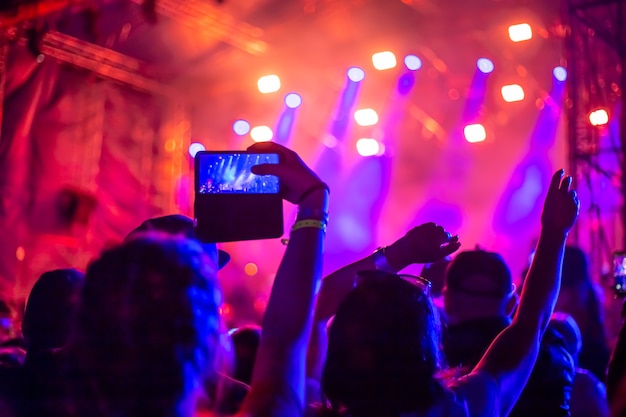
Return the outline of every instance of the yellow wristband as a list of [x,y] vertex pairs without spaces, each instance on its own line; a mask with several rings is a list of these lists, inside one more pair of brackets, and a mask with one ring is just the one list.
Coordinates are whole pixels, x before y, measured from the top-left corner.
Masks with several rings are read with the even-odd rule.
[[317,228],[323,231],[324,232],[326,232],[326,229],[327,223],[323,221],[317,220],[312,220],[308,219],[310,220],[302,220],[298,221],[292,226],[291,230],[292,232],[299,229],[306,228]]

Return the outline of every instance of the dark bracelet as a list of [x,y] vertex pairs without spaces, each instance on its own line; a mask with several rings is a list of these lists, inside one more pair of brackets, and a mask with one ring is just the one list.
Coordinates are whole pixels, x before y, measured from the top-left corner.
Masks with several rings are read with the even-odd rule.
[[296,217],[296,221],[308,219],[319,220],[328,223],[329,216],[328,212],[324,211],[320,209],[303,208],[299,209]]
[[324,189],[330,193],[330,189],[328,185],[324,182],[320,182],[313,185],[303,192],[301,196],[300,196],[298,200],[298,204],[299,204],[310,195],[314,192],[320,189]]

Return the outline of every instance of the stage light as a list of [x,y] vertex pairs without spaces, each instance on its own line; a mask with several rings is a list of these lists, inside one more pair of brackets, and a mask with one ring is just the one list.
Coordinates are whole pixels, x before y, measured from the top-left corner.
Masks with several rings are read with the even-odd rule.
[[492,61],[486,58],[481,58],[477,60],[477,68],[483,73],[488,74],[494,71],[494,65]]
[[395,55],[390,51],[382,51],[384,52],[379,52],[372,55],[372,62],[375,69],[380,70],[385,70],[390,69],[395,67],[397,63]]
[[526,23],[521,23],[523,24],[518,24],[509,26],[508,31],[511,41],[515,42],[519,42],[529,40],[532,38],[532,29],[530,25]]
[[264,142],[271,141],[273,137],[273,132],[271,128],[267,126],[256,126],[250,131],[250,135],[253,141],[258,142]]
[[294,109],[299,107],[302,103],[302,99],[300,95],[296,93],[290,93],[286,95],[284,100],[285,104],[288,108]]
[[523,88],[519,85],[515,84],[506,85],[501,88],[501,93],[504,101],[509,102],[514,102],[523,100],[525,96]]
[[605,125],[609,122],[609,117],[607,111],[603,109],[597,109],[599,110],[595,110],[590,113],[589,118],[590,123],[594,126],[600,126]]
[[258,267],[255,263],[251,262],[249,262],[244,266],[244,270],[247,275],[249,276],[253,276],[257,274],[258,272]]
[[250,124],[247,120],[239,119],[234,122],[232,126],[234,133],[240,136],[244,136],[250,132]]
[[260,78],[257,83],[259,91],[264,94],[275,92],[279,90],[281,86],[280,78],[276,75],[268,75]]
[[405,56],[404,61],[406,68],[412,71],[415,71],[421,68],[422,64],[422,62],[420,58],[414,55],[409,55]]
[[486,132],[484,127],[480,124],[473,124],[465,126],[464,131],[464,135],[467,142],[472,143],[483,142],[486,138]]
[[567,77],[567,71],[564,67],[560,66],[556,66],[553,71],[553,75],[558,81],[562,82],[566,81]]
[[365,157],[372,156],[379,154],[381,147],[380,143],[376,139],[368,138],[362,138],[357,141],[356,146],[357,150],[360,155]]
[[191,157],[194,158],[198,152],[206,150],[204,145],[200,143],[194,142],[195,143],[191,143],[188,149],[188,151]]
[[367,109],[362,109],[355,111],[354,116],[356,123],[360,126],[371,126],[376,124],[380,120],[375,110],[369,108],[365,108]]
[[348,69],[347,74],[348,78],[352,81],[355,82],[359,82],[363,80],[365,76],[364,72],[361,68],[357,67],[352,67]]

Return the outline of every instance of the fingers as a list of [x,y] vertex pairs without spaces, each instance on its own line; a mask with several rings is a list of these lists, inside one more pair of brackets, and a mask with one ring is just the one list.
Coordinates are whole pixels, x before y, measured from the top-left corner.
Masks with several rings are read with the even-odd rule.
[[561,182],[562,177],[564,174],[564,170],[562,169],[558,169],[560,170],[556,171],[551,180],[550,187],[550,189],[559,189]]
[[577,193],[575,190],[570,190],[569,193],[570,196],[576,205],[576,206],[579,211],[580,207],[580,201],[578,200]]
[[449,241],[441,246],[440,249],[442,257],[447,256],[453,253],[459,249],[461,245],[459,241],[459,235],[452,237]]
[[569,191],[569,189],[572,183],[572,178],[571,176],[567,176],[561,183],[560,187],[558,188],[562,191],[566,191],[565,192]]
[[287,170],[285,166],[278,164],[258,164],[260,165],[255,165],[251,167],[251,173],[258,175],[274,175],[280,178],[287,174]]
[[288,148],[277,143],[269,141],[271,142],[261,142],[255,143],[247,148],[247,151],[259,153],[278,153],[282,159],[290,158],[295,153]]

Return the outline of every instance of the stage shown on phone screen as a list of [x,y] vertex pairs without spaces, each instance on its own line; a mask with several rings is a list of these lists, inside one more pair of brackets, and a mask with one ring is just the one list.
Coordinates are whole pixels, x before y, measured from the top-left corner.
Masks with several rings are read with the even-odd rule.
[[199,172],[197,190],[199,194],[275,194],[279,193],[279,182],[277,177],[268,175],[264,176],[255,175],[251,171],[251,166],[262,164],[275,164],[279,162],[278,154],[217,153],[198,153]]

